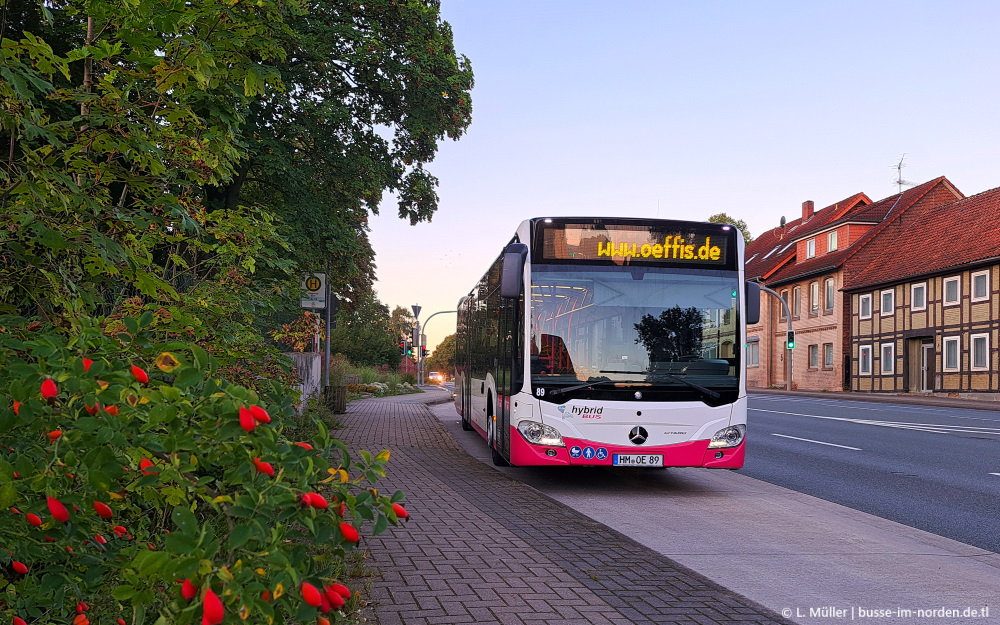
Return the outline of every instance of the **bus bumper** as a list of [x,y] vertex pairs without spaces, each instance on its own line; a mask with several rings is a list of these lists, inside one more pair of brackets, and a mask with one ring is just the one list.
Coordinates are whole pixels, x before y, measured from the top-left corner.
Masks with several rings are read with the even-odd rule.
[[692,441],[670,445],[645,447],[608,445],[579,439],[565,438],[566,447],[555,447],[535,445],[527,442],[516,428],[512,426],[510,436],[510,463],[516,466],[612,466],[615,454],[662,454],[664,467],[698,467],[728,469],[743,468],[745,456],[745,439],[737,447],[708,449],[709,440]]

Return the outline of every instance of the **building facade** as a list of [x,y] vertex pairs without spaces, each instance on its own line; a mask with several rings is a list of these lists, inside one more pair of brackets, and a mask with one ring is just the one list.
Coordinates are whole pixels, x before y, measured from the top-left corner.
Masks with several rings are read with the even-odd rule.
[[850,389],[861,392],[946,394],[951,396],[1000,399],[1000,189],[996,189],[943,205],[915,207],[872,238],[867,246],[846,263],[844,288],[850,316]]

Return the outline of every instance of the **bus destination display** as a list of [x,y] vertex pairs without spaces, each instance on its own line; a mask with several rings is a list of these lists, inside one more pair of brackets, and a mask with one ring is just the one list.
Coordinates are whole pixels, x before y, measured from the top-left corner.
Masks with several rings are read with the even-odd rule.
[[728,236],[721,231],[702,232],[692,229],[680,229],[666,230],[662,228],[634,225],[610,224],[553,224],[543,226],[541,261],[607,261],[614,264],[661,264],[710,266],[725,267],[728,263]]

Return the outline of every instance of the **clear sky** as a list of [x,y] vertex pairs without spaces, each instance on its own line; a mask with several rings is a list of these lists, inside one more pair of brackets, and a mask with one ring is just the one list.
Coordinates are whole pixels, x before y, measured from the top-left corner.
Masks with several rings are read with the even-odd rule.
[[[445,141],[429,170],[440,179],[438,211],[431,222],[413,226],[397,217],[394,198],[388,197],[370,225],[377,266],[379,300],[391,307],[421,305],[421,322],[437,311],[453,310],[495,258],[523,219],[539,216],[619,216],[702,220],[720,211],[747,222],[753,236],[801,215],[801,202],[812,199],[818,209],[862,191],[875,201],[895,192],[896,164],[905,152],[903,179],[918,183],[945,174],[966,196],[1000,186],[1000,1],[881,2],[877,0],[822,2],[615,0],[442,0],[442,17],[452,25],[457,50],[470,59],[475,75],[472,126],[458,142]],[[435,316],[426,329],[430,348],[455,330],[455,314]]]

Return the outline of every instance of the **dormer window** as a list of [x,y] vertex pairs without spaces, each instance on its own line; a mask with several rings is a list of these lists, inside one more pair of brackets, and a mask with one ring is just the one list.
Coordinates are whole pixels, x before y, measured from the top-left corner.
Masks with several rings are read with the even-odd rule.
[[837,240],[837,231],[833,231],[828,234],[828,252],[834,251],[838,249]]
[[816,248],[815,243],[815,239],[809,239],[806,243],[806,258],[811,258],[815,257],[816,253],[815,248]]

